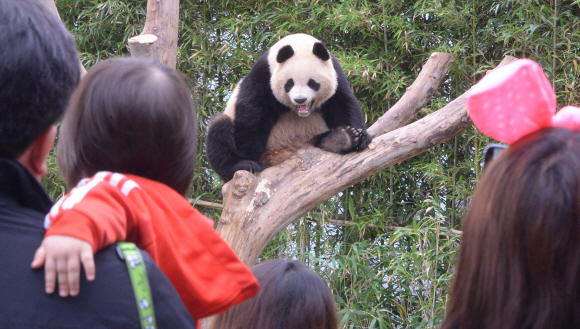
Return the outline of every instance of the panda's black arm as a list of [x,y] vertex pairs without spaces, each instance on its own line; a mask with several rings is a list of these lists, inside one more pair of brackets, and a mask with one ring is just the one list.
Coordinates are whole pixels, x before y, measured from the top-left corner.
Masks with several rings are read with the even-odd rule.
[[322,107],[323,118],[330,130],[335,129],[341,126],[349,126],[358,128],[366,131],[363,114],[360,106],[354,95],[350,96],[348,94],[344,95],[335,94],[332,98],[327,101]]
[[260,115],[261,109],[247,109],[247,111],[243,110],[237,113],[235,123],[235,133],[236,147],[241,157],[248,160],[259,161],[266,149],[268,137],[276,119],[273,115]]
[[235,137],[237,150],[243,158],[253,161],[258,161],[266,150],[268,137],[282,110],[280,104],[276,100],[271,90],[270,83],[270,77],[271,75],[267,59],[268,53],[267,51],[256,61],[251,70],[241,83],[237,99],[235,105],[236,110],[235,123]]
[[340,66],[334,57],[332,57],[333,65],[335,67],[338,82],[336,91],[334,95],[324,103],[321,109],[324,119],[330,131],[321,134],[314,137],[312,141],[314,145],[328,151],[342,154],[366,149],[372,140],[372,137],[367,133],[362,110],[358,101],[352,92],[348,81]]
[[[265,151],[268,136],[266,135],[271,129],[267,129],[268,123],[264,121],[266,118],[259,119],[254,116],[244,119],[244,114],[248,111],[241,111],[242,115],[236,115],[235,125],[228,116],[222,114],[213,119],[209,127],[208,134],[206,140],[206,150],[209,163],[222,180],[227,181],[231,180],[235,172],[239,170],[246,170],[256,173],[262,171],[266,166],[259,161],[261,156]],[[266,129],[260,129],[260,127],[266,127]]]
[[335,94],[323,104],[321,108],[325,121],[330,129],[334,129],[343,126],[349,126],[361,129],[366,132],[366,127],[364,123],[364,116],[360,104],[352,92],[350,85],[345,74],[334,56],[332,56],[333,65],[336,71],[338,83]]

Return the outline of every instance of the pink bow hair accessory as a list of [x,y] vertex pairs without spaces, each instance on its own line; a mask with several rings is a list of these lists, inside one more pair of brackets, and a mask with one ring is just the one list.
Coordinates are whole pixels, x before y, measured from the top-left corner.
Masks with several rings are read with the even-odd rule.
[[559,110],[557,114],[553,117],[552,124],[553,126],[564,127],[569,129],[575,132],[580,132],[580,108],[572,106],[565,106]]
[[522,59],[492,71],[471,88],[467,95],[467,103],[468,113],[478,129],[488,136],[505,143],[511,144],[526,135],[546,127],[555,126],[568,128],[574,131],[580,131],[580,108],[571,106],[564,107],[556,114],[556,99],[555,94],[548,80],[539,65],[534,61],[527,59]]

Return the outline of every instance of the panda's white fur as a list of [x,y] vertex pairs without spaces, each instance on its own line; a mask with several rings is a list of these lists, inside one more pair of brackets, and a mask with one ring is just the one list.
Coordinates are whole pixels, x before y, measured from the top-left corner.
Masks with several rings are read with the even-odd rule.
[[213,119],[208,131],[206,142],[206,149],[209,163],[224,181],[230,180],[237,170],[261,171],[267,166],[276,165],[287,159],[307,143],[335,153],[346,153],[366,148],[371,139],[366,130],[361,109],[339,64],[318,39],[305,34],[294,34],[281,39],[256,61],[250,72],[236,86],[228,102],[224,113]]
[[273,166],[281,163],[294,154],[314,137],[325,132],[329,131],[329,129],[320,113],[313,113],[306,118],[298,116],[295,112],[283,113],[272,129],[267,142],[266,152],[261,156],[260,161],[267,166]]
[[223,114],[229,117],[232,121],[235,120],[235,105],[240,89],[241,84],[243,80],[243,77],[238,83],[234,89],[231,96],[226,105],[226,108]]

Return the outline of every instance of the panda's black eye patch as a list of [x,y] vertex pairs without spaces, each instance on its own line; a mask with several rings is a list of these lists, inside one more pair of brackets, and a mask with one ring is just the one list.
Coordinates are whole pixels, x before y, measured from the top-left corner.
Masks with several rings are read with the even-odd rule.
[[288,79],[284,86],[285,92],[287,93],[293,88],[294,84],[294,83],[293,79],[289,79],[289,81]]
[[314,80],[310,78],[307,84],[309,87],[315,91],[318,91],[320,89],[321,85]]

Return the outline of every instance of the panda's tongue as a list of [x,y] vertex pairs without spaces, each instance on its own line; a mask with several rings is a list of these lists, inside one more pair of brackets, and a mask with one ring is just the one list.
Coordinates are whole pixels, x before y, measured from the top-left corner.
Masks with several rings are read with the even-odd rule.
[[305,104],[306,105],[299,105],[298,108],[298,112],[299,116],[307,116],[309,113],[309,105]]

